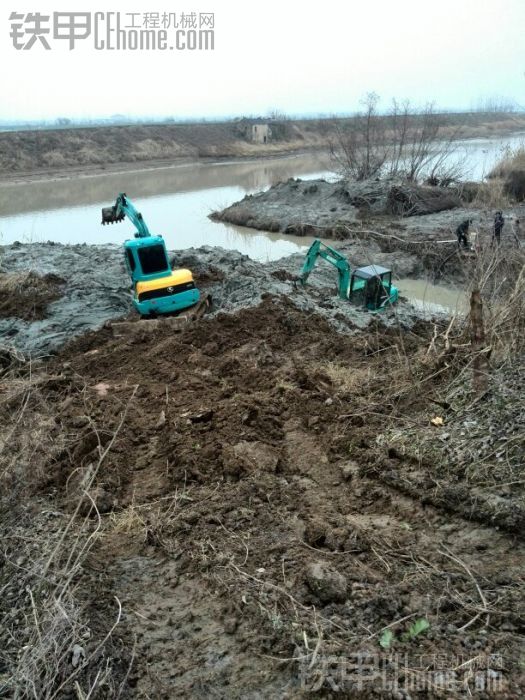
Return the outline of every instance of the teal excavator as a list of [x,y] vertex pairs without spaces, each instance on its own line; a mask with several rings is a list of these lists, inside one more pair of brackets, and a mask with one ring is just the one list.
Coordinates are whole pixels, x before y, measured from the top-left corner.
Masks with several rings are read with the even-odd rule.
[[371,265],[352,270],[349,262],[343,254],[316,238],[307,252],[305,260],[299,280],[304,286],[319,257],[336,267],[338,275],[338,297],[363,305],[368,310],[374,312],[382,311],[390,305],[398,301],[399,294],[398,290],[392,283],[392,270],[376,265]]
[[136,229],[134,238],[124,242],[124,253],[126,266],[131,278],[134,292],[133,304],[142,317],[153,317],[160,314],[171,314],[195,306],[194,312],[200,311],[210,304],[210,297],[201,300],[200,292],[195,285],[192,273],[187,269],[172,270],[170,264],[165,242],[162,236],[151,234],[141,213],[137,211],[124,192],[118,195],[114,205],[102,209],[102,225],[122,222],[127,217]]

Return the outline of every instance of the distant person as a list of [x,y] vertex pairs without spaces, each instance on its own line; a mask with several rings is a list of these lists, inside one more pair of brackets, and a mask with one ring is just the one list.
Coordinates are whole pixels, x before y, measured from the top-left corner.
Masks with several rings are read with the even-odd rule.
[[504,226],[505,220],[501,211],[497,211],[495,215],[494,222],[492,243],[493,246],[495,242],[499,246],[501,242],[501,234]]
[[458,241],[458,245],[464,249],[469,249],[470,247],[469,245],[468,234],[470,226],[473,220],[471,219],[466,219],[458,226],[456,230],[456,234]]

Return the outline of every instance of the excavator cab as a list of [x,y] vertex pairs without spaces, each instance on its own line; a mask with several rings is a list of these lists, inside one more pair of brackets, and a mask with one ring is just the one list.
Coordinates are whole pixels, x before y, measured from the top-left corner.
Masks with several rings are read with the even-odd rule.
[[171,274],[171,269],[165,243],[161,236],[149,236],[151,237],[128,240],[124,242],[125,264],[134,283]]
[[142,238],[125,241],[124,246],[126,265],[134,283],[134,296],[133,303],[138,312],[144,317],[177,312],[198,303],[200,298],[199,291],[196,287],[191,270],[185,269],[171,270],[164,239],[159,236],[151,236],[147,238]]
[[398,290],[392,283],[392,271],[386,268],[376,265],[369,265],[353,271],[351,278],[349,298],[363,304],[364,307],[370,311],[379,311],[388,305],[398,301]]

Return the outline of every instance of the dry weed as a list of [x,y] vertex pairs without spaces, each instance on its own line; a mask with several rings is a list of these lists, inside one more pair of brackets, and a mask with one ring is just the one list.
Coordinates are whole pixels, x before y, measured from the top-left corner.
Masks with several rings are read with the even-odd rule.
[[[46,470],[68,441],[53,407],[46,398],[46,390],[56,378],[34,373],[30,365],[23,365],[4,373],[0,387],[0,414],[3,426],[0,449],[0,528],[2,542],[0,588],[1,592],[0,659],[5,672],[0,677],[0,694],[15,698],[51,699],[74,693],[80,698],[88,698],[100,691],[111,697],[118,697],[121,689],[115,680],[114,665],[108,651],[111,635],[121,619],[121,603],[116,599],[114,621],[102,632],[92,630],[79,588],[85,560],[100,535],[102,521],[90,493],[93,489],[97,473],[125,420],[128,406],[123,411],[118,426],[99,458],[71,516],[52,510],[52,499],[41,502],[39,494],[46,481]],[[86,515],[81,517],[81,505],[87,498],[91,505]]]

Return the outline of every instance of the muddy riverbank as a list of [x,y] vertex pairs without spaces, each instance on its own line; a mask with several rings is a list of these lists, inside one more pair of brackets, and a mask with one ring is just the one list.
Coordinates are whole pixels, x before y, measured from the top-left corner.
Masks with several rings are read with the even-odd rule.
[[[237,250],[263,262],[305,250],[314,236],[301,236],[261,229],[257,231],[230,223],[216,224],[208,218],[210,212],[223,210],[247,194],[254,194],[293,177],[305,179],[335,179],[327,153],[318,150],[307,154],[244,160],[236,159],[212,163],[204,161],[176,165],[164,163],[162,167],[146,168],[143,161],[119,167],[118,163],[108,165],[107,171],[97,173],[91,167],[79,168],[70,176],[61,170],[60,178],[0,181],[0,243],[7,244],[17,241],[28,243],[51,241],[70,244],[83,243],[98,244],[119,243],[132,232],[129,222],[110,228],[100,226],[100,208],[109,204],[119,192],[126,192],[146,217],[151,230],[162,234],[170,248],[177,249],[207,245]],[[468,150],[468,162],[474,177],[479,179],[491,168],[506,146],[520,143],[520,133],[512,133],[507,141],[496,138],[464,141],[460,147]],[[452,237],[458,218],[463,212],[452,210],[449,222],[444,211],[435,220],[431,217],[408,217],[398,222],[410,228],[428,221],[427,231],[444,228]],[[374,217],[373,227],[367,219],[357,219],[362,229],[369,229],[381,235],[393,233],[397,222]],[[305,209],[309,208],[317,217],[315,196],[305,197],[299,205]],[[341,217],[344,212],[340,206],[336,215]],[[317,202],[321,212],[326,203]]]
[[[333,678],[326,669],[366,661],[380,669],[363,691],[361,679],[344,678],[348,696],[381,695],[412,697],[415,678],[428,697],[521,697],[525,689],[520,657],[523,646],[524,494],[522,472],[524,420],[520,389],[523,383],[523,294],[503,298],[505,313],[494,328],[486,327],[491,367],[481,402],[473,390],[471,330],[463,314],[425,313],[406,300],[382,314],[370,314],[337,297],[335,268],[320,261],[304,288],[295,283],[305,257],[301,253],[264,263],[224,248],[203,247],[171,252],[173,266],[193,269],[198,286],[215,299],[212,312],[193,322],[177,324],[178,319],[140,321],[133,312],[121,246],[40,244],[5,245],[1,250],[0,283],[18,284],[18,296],[7,295],[0,324],[0,536],[4,547],[0,553],[0,696],[72,696],[96,686],[101,697],[302,698],[306,692],[333,692]],[[373,238],[337,242],[353,266],[374,262],[395,269],[397,278],[425,284],[421,258],[396,249],[386,253]],[[502,294],[510,268],[490,265]],[[33,296],[33,317],[19,299]]]
[[112,202],[119,192],[125,191],[145,217],[151,231],[162,234],[170,248],[177,249],[207,245],[234,249],[262,261],[279,258],[305,248],[309,241],[287,235],[256,233],[243,227],[215,224],[208,219],[209,212],[242,197],[244,193],[259,190],[293,175],[307,177],[325,173],[328,166],[326,157],[311,154],[277,159],[210,164],[184,165],[152,170],[130,170],[124,173],[109,173],[60,180],[0,183],[0,243],[7,244],[15,242],[31,243],[51,241],[70,244],[84,243],[99,244],[120,243],[134,232],[128,220],[115,227],[102,227],[100,209]]
[[[466,201],[461,188],[445,188],[425,187],[394,181],[349,182],[320,179],[303,180],[296,178],[277,184],[262,192],[248,195],[224,209],[210,213],[211,220],[289,235],[358,242],[366,246],[373,242],[384,253],[402,252],[416,257],[421,265],[432,278],[463,282],[467,279],[472,262],[467,255],[459,255],[455,231],[458,225],[466,219],[471,219],[471,236],[481,248],[490,246],[494,217],[494,208]],[[506,221],[502,243],[509,252],[515,250],[523,233],[515,224],[525,216],[525,204],[516,204],[503,210]]]
[[380,217],[384,219],[419,217],[459,208],[462,203],[459,191],[453,188],[425,187],[394,180],[355,182],[340,180],[330,182],[323,179],[308,179],[292,178],[285,182],[279,182],[265,191],[247,195],[241,200],[221,211],[213,212],[210,216],[213,220],[224,221],[253,228],[296,235],[315,235],[342,240],[349,237],[347,229],[364,220]]
[[[0,334],[4,344],[13,346],[23,353],[35,356],[55,351],[70,339],[87,331],[99,328],[107,321],[119,318],[138,319],[132,310],[129,277],[125,269],[120,246],[68,246],[57,244],[17,244],[3,247],[1,253],[0,280],[20,276],[20,286],[27,285],[26,294],[32,294],[35,305],[47,301],[39,318],[28,319],[21,311],[16,297],[12,297],[10,309],[5,304],[0,319]],[[307,313],[320,313],[340,332],[352,332],[369,324],[376,317],[337,297],[335,271],[331,266],[319,265],[311,276],[306,289],[294,283],[302,268],[304,254],[295,254],[263,265],[240,253],[219,248],[203,247],[171,253],[172,265],[191,269],[201,290],[212,295],[214,302],[212,313],[231,312],[257,305],[266,295],[287,296],[293,305]],[[375,263],[396,269],[396,278],[417,277],[422,268],[414,256],[398,253],[384,254],[373,241],[368,246],[348,244],[342,248],[356,266],[368,264],[372,258]],[[407,301],[401,301],[396,308],[381,314],[380,321],[387,326],[394,323],[409,327],[424,313]],[[63,281],[58,297],[39,301],[34,274],[40,279],[52,276]]]

